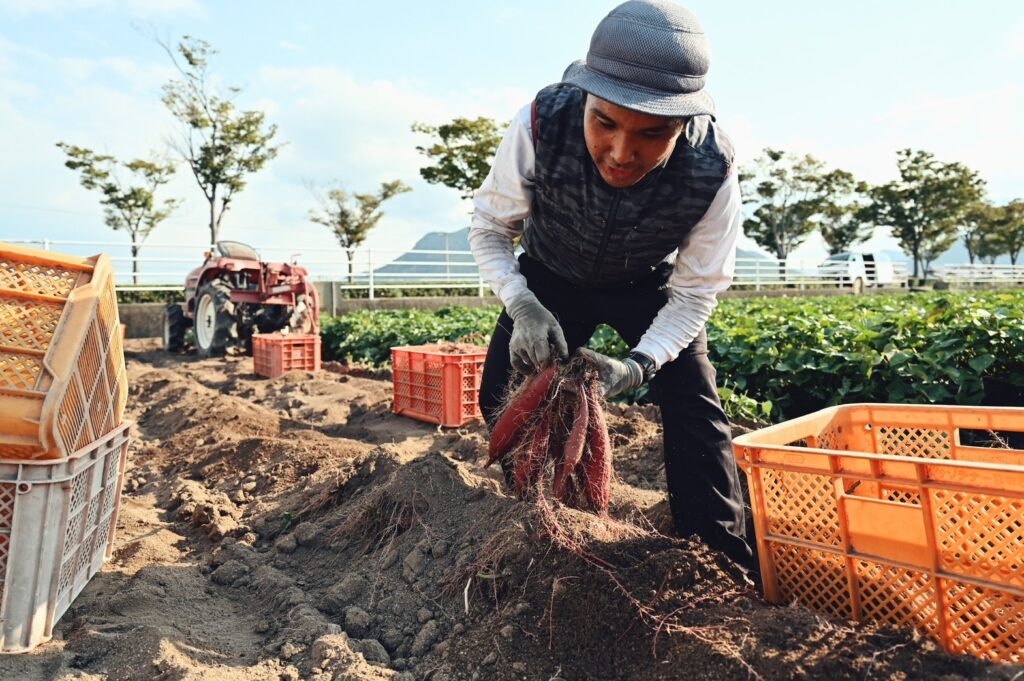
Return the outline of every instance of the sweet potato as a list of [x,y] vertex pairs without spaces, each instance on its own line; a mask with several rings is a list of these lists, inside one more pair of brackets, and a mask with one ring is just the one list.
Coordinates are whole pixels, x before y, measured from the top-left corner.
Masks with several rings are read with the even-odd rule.
[[489,465],[505,456],[517,443],[521,436],[521,431],[546,396],[555,373],[555,367],[553,365],[528,379],[526,385],[517,392],[499,418],[491,434],[486,465]]
[[583,457],[590,418],[589,409],[589,402],[586,391],[581,385],[573,408],[574,414],[571,428],[564,447],[561,460],[555,462],[552,491],[555,498],[568,504],[567,485],[573,472]]
[[584,495],[590,505],[601,515],[606,514],[610,496],[610,487],[612,471],[610,442],[605,417],[600,405],[600,395],[597,383],[593,383],[588,397],[590,418],[588,432],[589,455],[583,460]]
[[549,410],[543,413],[537,426],[534,430],[527,449],[516,458],[514,476],[517,495],[522,498],[526,497],[530,489],[538,482],[548,455],[548,451],[552,434],[553,412]]

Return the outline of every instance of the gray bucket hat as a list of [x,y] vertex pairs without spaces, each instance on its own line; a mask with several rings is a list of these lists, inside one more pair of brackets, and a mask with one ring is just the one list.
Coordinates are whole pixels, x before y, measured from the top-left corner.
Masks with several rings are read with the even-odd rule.
[[708,42],[702,26],[692,12],[676,4],[662,0],[630,0],[613,9],[598,25],[592,37],[586,59],[574,62],[565,70],[563,81],[609,102],[633,110],[658,116],[681,117],[715,114],[713,99],[703,90],[710,61]]

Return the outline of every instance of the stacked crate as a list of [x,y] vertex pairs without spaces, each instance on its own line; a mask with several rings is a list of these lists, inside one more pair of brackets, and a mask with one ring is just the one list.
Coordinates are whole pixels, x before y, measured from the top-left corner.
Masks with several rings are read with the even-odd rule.
[[53,626],[110,553],[119,504],[128,439],[128,424],[122,423],[127,391],[121,331],[114,290],[114,273],[108,256],[79,258],[0,243],[0,652],[26,651],[51,637]]

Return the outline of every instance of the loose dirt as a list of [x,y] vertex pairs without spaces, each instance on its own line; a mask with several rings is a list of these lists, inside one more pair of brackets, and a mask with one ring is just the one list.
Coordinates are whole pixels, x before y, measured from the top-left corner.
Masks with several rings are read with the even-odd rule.
[[535,505],[519,503],[503,491],[498,470],[479,467],[487,444],[481,424],[447,431],[391,414],[387,373],[351,371],[336,364],[317,374],[293,373],[272,381],[255,377],[248,357],[208,360],[166,355],[151,341],[129,341],[130,418],[136,422],[114,554],[61,620],[52,640],[26,655],[0,657],[0,679],[419,681],[629,679],[1024,679],[1021,669],[948,656],[909,631],[851,624],[794,607],[768,606],[746,587],[727,560],[693,540],[665,537],[664,488],[658,415],[649,407],[611,407],[608,414],[617,471],[609,519],[569,510],[555,511],[564,534],[553,542]]

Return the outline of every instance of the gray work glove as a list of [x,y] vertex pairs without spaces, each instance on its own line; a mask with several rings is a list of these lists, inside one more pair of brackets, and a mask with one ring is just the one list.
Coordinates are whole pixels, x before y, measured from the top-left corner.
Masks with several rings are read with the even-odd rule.
[[640,364],[630,358],[622,360],[615,359],[586,348],[578,349],[579,354],[593,363],[597,368],[602,386],[604,397],[610,398],[623,392],[638,387],[643,383],[644,375]]
[[545,368],[556,358],[563,359],[568,358],[568,348],[562,329],[553,315],[543,306],[532,292],[528,291],[518,296],[505,308],[514,323],[510,344],[510,356],[513,367],[524,373]]

